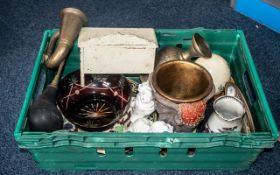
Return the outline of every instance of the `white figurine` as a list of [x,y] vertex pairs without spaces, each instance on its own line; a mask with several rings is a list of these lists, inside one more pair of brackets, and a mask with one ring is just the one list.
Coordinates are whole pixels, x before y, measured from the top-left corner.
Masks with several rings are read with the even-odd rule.
[[149,120],[145,118],[140,118],[138,119],[132,123],[130,125],[127,130],[129,132],[140,132],[145,133],[146,131],[146,133],[150,132],[151,124],[152,126],[152,121]]
[[139,91],[136,97],[134,106],[132,110],[131,117],[131,121],[132,123],[138,119],[150,114],[155,111],[155,106],[153,93],[151,88],[148,83],[149,82],[145,82],[141,84],[139,84],[138,91]]
[[130,119],[131,123],[127,130],[129,132],[143,132],[141,133],[147,132],[145,133],[152,132],[158,132],[156,133],[163,132],[173,132],[173,127],[163,121],[159,121],[153,122],[144,117],[148,115],[155,111],[155,105],[153,93],[151,88],[148,83],[149,82],[145,82],[141,84],[140,84],[138,88],[138,93],[136,97],[131,104],[132,110],[131,117]]
[[173,132],[173,127],[170,125],[162,121],[158,121],[154,122],[151,121],[146,118],[140,118],[138,119],[132,123],[130,125],[127,130],[129,132],[147,133],[156,133],[169,132]]
[[173,126],[172,126],[168,124],[163,121],[155,121],[152,125],[150,129],[150,132],[157,133],[167,132],[171,132],[172,134],[173,130]]

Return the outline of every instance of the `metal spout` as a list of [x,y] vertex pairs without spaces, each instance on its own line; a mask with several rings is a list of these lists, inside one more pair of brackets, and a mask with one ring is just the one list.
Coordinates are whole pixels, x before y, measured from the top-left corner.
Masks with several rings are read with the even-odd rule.
[[198,57],[202,57],[209,58],[213,55],[212,54],[211,50],[209,46],[202,36],[197,33],[195,33],[192,37],[192,44],[188,51],[183,52],[183,58],[186,60],[190,60],[191,58]]

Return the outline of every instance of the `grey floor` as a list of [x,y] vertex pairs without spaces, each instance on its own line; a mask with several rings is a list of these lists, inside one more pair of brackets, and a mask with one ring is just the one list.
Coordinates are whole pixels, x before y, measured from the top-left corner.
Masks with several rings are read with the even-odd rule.
[[[38,169],[30,154],[19,152],[17,145],[13,138],[13,132],[24,98],[41,41],[44,29],[59,28],[59,20],[58,13],[62,8],[71,6],[82,9],[90,17],[89,26],[96,27],[142,27],[165,28],[192,28],[196,27],[215,28],[226,28],[243,29],[262,83],[265,93],[278,127],[280,126],[280,109],[279,105],[280,99],[280,70],[280,34],[273,31],[232,10],[229,5],[230,0],[168,0],[143,0],[127,1],[115,0],[107,1],[85,0],[81,1],[73,0],[66,0],[18,1],[12,0],[6,1],[0,0],[0,80],[1,84],[0,89],[0,164],[0,174],[48,174],[48,172]],[[280,145],[278,142],[274,148],[266,151],[259,156],[255,163],[247,170],[238,173],[241,174],[277,174],[280,170]],[[148,172],[120,171],[88,171],[84,172],[55,172],[50,174],[148,174]],[[231,172],[183,171],[161,171],[150,174],[228,174]]]

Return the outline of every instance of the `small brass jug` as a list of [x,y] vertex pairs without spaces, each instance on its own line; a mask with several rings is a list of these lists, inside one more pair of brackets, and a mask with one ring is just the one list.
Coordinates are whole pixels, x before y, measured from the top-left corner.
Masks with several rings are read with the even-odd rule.
[[[175,60],[190,60],[191,58],[198,57],[210,58],[212,55],[212,53],[210,48],[208,44],[200,34],[196,33],[192,36],[192,44],[188,50],[189,51],[184,51],[181,49],[177,47],[166,47],[159,50],[156,54],[154,67],[156,68],[159,65],[165,62]],[[140,75],[140,79],[143,83],[144,82],[148,80],[148,75],[144,74],[142,75]]]
[[194,57],[211,57],[212,55],[212,53],[209,46],[202,36],[197,33],[195,33],[192,37],[192,44],[188,50],[189,51],[182,51],[180,48],[176,47],[166,47],[162,49],[157,53],[155,61],[155,67],[159,66],[158,65],[171,60],[189,60]]

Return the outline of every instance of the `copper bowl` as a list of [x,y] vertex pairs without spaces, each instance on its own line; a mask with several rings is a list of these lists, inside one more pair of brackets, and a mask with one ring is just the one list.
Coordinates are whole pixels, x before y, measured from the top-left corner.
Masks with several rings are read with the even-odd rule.
[[124,76],[119,74],[117,75],[106,75],[102,74],[98,75],[85,75],[85,85],[84,87],[80,85],[80,71],[78,70],[69,74],[62,79],[59,83],[58,88],[57,99],[57,103],[63,114],[68,120],[83,130],[92,131],[102,131],[112,127],[126,111],[129,103],[132,90],[129,82]]
[[197,101],[201,100],[205,97],[210,94],[213,88],[213,81],[211,76],[207,70],[201,66],[197,64],[191,62],[180,60],[172,60],[159,65],[155,70],[152,75],[151,83],[155,90],[162,96],[176,103],[185,103]]

